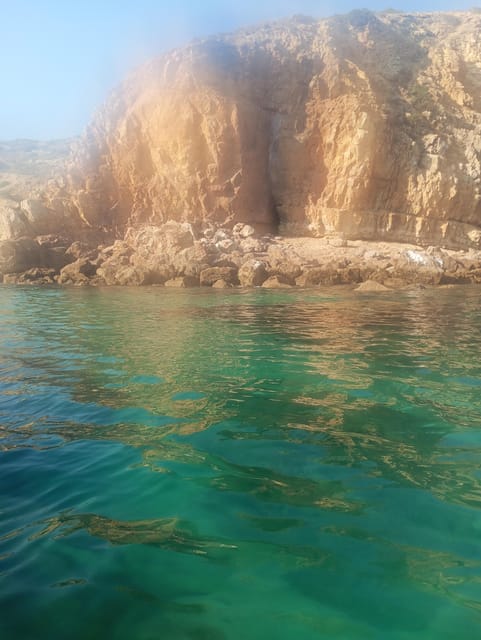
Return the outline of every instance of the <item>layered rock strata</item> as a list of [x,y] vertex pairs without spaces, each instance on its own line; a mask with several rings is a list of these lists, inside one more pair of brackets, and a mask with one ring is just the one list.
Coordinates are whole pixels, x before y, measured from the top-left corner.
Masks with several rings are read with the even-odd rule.
[[[0,213],[0,271],[9,282],[34,268],[40,281],[123,284],[162,283],[183,286],[288,285],[387,279],[399,268],[402,281],[478,281],[476,258],[481,247],[481,12],[404,14],[391,11],[377,14],[361,10],[319,21],[301,17],[198,42],[146,64],[116,90],[93,121],[84,139],[77,145],[61,177]],[[383,263],[374,250],[353,246],[356,241],[412,243],[412,248],[380,252],[390,256]],[[296,237],[318,236],[310,266]],[[240,233],[252,227],[257,235],[244,237]],[[271,257],[282,248],[284,259]],[[291,239],[275,240],[275,233]]]
[[[121,230],[138,223],[161,224],[170,219],[201,224],[212,223],[232,226],[238,222],[249,223],[261,231],[280,229],[296,235],[321,235],[338,231],[351,239],[400,241],[457,248],[478,247],[481,235],[481,13],[405,13],[356,11],[319,21],[301,17],[195,43],[145,65],[117,89],[95,119],[73,161],[60,197],[68,197],[70,212],[88,226]],[[49,207],[58,212],[59,192],[51,191]]]

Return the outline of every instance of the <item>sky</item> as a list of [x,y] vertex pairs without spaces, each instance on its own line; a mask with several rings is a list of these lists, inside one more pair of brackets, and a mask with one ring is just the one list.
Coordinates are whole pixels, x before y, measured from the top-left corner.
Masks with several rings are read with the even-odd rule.
[[0,140],[17,138],[48,139],[71,137],[81,133],[97,108],[105,101],[109,92],[128,72],[146,60],[197,38],[295,14],[302,14],[322,17],[366,7],[373,10],[381,10],[389,7],[407,11],[460,10],[476,5],[476,0],[242,0],[78,0],[0,0],[1,31],[0,40]]

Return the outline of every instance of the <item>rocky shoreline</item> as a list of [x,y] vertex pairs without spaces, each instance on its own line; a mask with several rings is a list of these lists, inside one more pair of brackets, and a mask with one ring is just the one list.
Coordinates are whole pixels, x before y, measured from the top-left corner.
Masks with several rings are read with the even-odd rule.
[[45,143],[23,140],[0,143],[0,283],[112,286],[116,285],[161,285],[169,287],[285,287],[347,284],[374,289],[481,282],[481,132],[479,12],[423,13],[357,11],[320,20],[298,17],[196,42],[146,63],[114,90],[80,139]]
[[70,242],[58,235],[47,235],[2,242],[0,249],[0,274],[4,284],[51,284],[81,286],[123,286],[162,285],[166,287],[257,287],[272,288],[309,287],[332,285],[359,285],[361,290],[399,289],[412,286],[481,283],[481,251],[470,249],[466,251],[395,243],[346,240],[339,234],[319,238],[305,237],[258,236],[251,225],[238,223],[232,229],[210,226],[200,229],[189,223],[171,221],[159,226],[144,225],[127,229],[124,238],[98,245],[91,240]]

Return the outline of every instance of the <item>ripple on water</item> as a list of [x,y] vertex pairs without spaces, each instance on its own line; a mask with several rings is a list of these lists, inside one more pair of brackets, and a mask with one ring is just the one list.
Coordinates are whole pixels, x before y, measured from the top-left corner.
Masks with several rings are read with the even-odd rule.
[[313,638],[417,640],[478,637],[481,608],[481,553],[479,547],[481,488],[479,462],[481,409],[478,355],[481,345],[481,304],[477,289],[422,291],[364,299],[346,290],[273,292],[243,291],[82,290],[3,287],[0,291],[0,558],[1,635],[6,638],[64,639],[66,628],[70,638],[201,638],[305,640]]

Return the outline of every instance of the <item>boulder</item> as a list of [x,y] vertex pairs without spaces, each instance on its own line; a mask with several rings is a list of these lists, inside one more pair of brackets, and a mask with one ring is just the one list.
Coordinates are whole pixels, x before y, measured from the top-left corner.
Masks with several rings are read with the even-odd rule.
[[218,251],[223,252],[227,252],[235,250],[239,247],[239,244],[232,239],[230,238],[225,238],[227,239],[220,240],[215,243],[215,247]]
[[197,240],[193,245],[180,251],[171,257],[166,259],[173,268],[174,272],[178,277],[183,275],[198,277],[201,271],[209,267],[211,263],[211,255],[205,246]]
[[165,282],[165,286],[173,288],[190,288],[199,286],[199,282],[198,278],[191,276],[180,276],[182,277],[177,277],[169,280]]
[[200,274],[200,286],[213,286],[214,282],[222,280],[232,285],[237,285],[239,282],[238,275],[238,271],[236,267],[227,266],[225,267],[218,266],[216,267],[212,267],[202,270]]
[[232,288],[233,286],[231,283],[227,282],[223,279],[219,279],[212,284],[212,288],[217,289],[221,289]]
[[212,262],[212,266],[231,266],[236,267],[238,270],[245,261],[246,263],[246,256],[238,251],[233,251],[226,254],[221,254]]
[[224,255],[223,256],[216,260],[212,263],[212,267],[229,267],[234,268],[237,272],[238,268],[238,267],[237,263],[232,260],[231,257],[232,256]]
[[239,249],[243,254],[252,253],[261,253],[265,252],[267,247],[266,243],[258,238],[252,237],[248,237],[241,240],[238,244]]
[[193,246],[195,241],[194,232],[191,224],[184,222],[169,221],[158,226],[150,225],[143,225],[136,227],[129,228],[126,232],[124,240],[133,250],[148,262],[154,262],[160,258],[162,260],[174,258],[177,254],[183,250]]
[[238,223],[234,225],[233,230],[234,235],[238,236],[241,238],[247,238],[251,237],[255,235],[255,231],[254,227],[248,224]]
[[250,259],[241,266],[238,273],[239,280],[241,287],[254,287],[261,286],[268,277],[268,273],[264,262],[254,259]]
[[24,272],[16,274],[5,274],[3,278],[3,284],[53,284],[55,281],[55,277],[56,273],[54,269],[44,268],[33,268]]
[[14,240],[5,240],[0,243],[0,274],[20,273],[35,267],[41,266],[42,262],[41,251],[40,245],[32,238],[24,237]]
[[151,272],[130,264],[119,264],[114,261],[108,261],[98,268],[96,272],[100,283],[111,286],[113,285],[126,286],[138,286],[152,284],[152,276]]
[[263,288],[279,289],[280,288],[292,288],[293,285],[292,280],[282,275],[274,275],[265,280],[262,285]]
[[129,265],[119,269],[119,270],[116,274],[116,282],[119,285],[138,286],[151,284],[151,273],[138,267]]
[[75,241],[67,248],[65,252],[67,256],[71,258],[72,260],[76,260],[83,257],[87,257],[92,258],[95,253],[90,245],[84,242],[80,241]]
[[345,267],[337,270],[337,278],[338,284],[356,284],[362,282],[363,279],[361,275],[360,268],[356,267]]
[[297,285],[306,287],[324,285],[328,285],[341,284],[342,282],[337,270],[335,266],[324,266],[320,267],[309,268],[302,273],[296,280]]
[[102,261],[109,259],[113,257],[118,260],[120,258],[124,257],[129,258],[134,253],[134,249],[126,241],[122,240],[116,240],[112,245],[99,247],[99,256]]
[[80,258],[62,268],[56,282],[60,284],[68,284],[85,283],[97,273],[97,265],[86,258]]
[[0,201],[0,241],[6,240],[10,240],[27,235],[28,230],[28,224],[23,213],[16,202],[12,201]]
[[372,280],[368,280],[360,284],[356,287],[355,291],[362,292],[384,292],[392,290],[378,282]]

